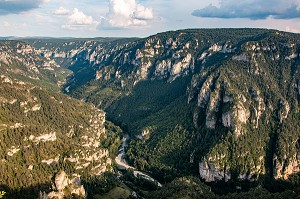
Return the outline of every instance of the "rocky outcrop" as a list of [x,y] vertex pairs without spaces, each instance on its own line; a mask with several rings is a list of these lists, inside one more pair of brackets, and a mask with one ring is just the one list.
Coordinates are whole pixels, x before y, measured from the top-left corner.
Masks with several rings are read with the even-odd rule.
[[59,154],[57,157],[56,155],[56,157],[52,159],[42,160],[41,163],[44,163],[50,165],[53,163],[58,163],[60,156]]
[[166,77],[166,76],[168,73],[168,69],[171,68],[171,59],[167,59],[167,60],[158,61],[156,65],[155,74],[156,76],[161,77]]
[[137,75],[139,75],[141,79],[146,79],[148,76],[148,72],[149,68],[153,65],[152,64],[149,60],[148,62],[142,62],[139,68],[140,68],[138,72],[137,71]]
[[47,194],[44,192],[45,193],[40,193],[39,199],[47,198],[52,199],[61,199],[70,197],[75,195],[76,197],[85,198],[86,198],[86,193],[84,188],[81,184],[80,176],[75,175],[70,180],[68,176],[64,171],[60,171],[55,175],[54,180],[53,191]]
[[298,57],[298,53],[294,53],[290,55],[286,57],[284,58],[288,60],[299,58]]
[[217,43],[216,43],[211,46],[200,55],[197,59],[197,60],[202,61],[202,64],[205,64],[206,62],[213,54],[218,53],[224,53],[222,54],[230,53],[234,52],[236,50],[235,46],[234,49],[232,45],[230,42],[226,42],[225,44],[221,45]]
[[235,119],[234,124],[231,124],[231,126],[234,130],[235,135],[238,136],[243,133],[243,125],[245,125],[246,124],[248,120],[250,115],[250,111],[246,109],[242,103],[240,103],[234,107],[233,110],[234,110],[233,115]]
[[254,108],[253,106],[254,112],[254,118],[253,123],[256,129],[257,127],[258,129],[259,120],[262,116],[262,115],[266,108],[266,106],[263,99],[260,95],[260,91],[255,89],[251,87],[249,90],[249,92],[251,96],[254,101]]
[[54,141],[57,139],[56,134],[56,132],[50,132],[52,133],[40,135],[36,137],[37,136],[31,135],[30,135],[28,139],[33,142],[37,142],[37,143],[41,142],[45,142]]
[[55,188],[59,191],[61,191],[69,184],[69,180],[66,173],[63,171],[60,172],[55,175],[55,179],[54,184],[55,182]]
[[214,163],[210,162],[205,159],[203,161],[199,163],[199,173],[201,178],[202,178],[207,182],[217,181],[225,179],[223,180],[227,181],[230,180],[231,176],[230,174],[225,171],[225,168],[217,168]]
[[274,177],[275,179],[279,179],[281,178],[286,180],[291,175],[300,171],[299,164],[300,164],[300,160],[295,156],[290,159],[285,159],[281,160],[276,156],[275,156],[273,161],[274,163],[274,169],[273,174],[274,172]]
[[207,79],[202,86],[200,91],[198,95],[198,101],[197,103],[199,107],[204,107],[209,100],[210,98],[212,83],[214,78],[212,77],[214,76],[211,76],[207,78]]
[[280,100],[279,104],[278,117],[279,121],[280,119],[280,123],[282,123],[284,119],[287,119],[290,109],[290,107],[288,101],[284,100]]
[[7,153],[8,156],[12,156],[19,151],[20,151],[20,148],[18,148],[14,146],[12,146],[10,150],[9,148],[9,151]]
[[210,129],[215,129],[215,128],[217,121],[217,115],[219,111],[220,101],[221,101],[220,90],[220,85],[218,84],[216,89],[212,94],[211,92],[210,98],[207,109],[206,114],[206,127]]
[[[242,133],[243,129],[243,125],[247,123],[250,117],[250,111],[245,107],[246,99],[242,94],[238,95],[231,94],[230,87],[228,83],[222,83],[222,80],[217,79],[221,77],[215,76],[209,76],[204,82],[200,88],[198,94],[197,105],[202,108],[206,108],[206,119],[205,124],[208,129],[215,129],[217,122],[218,122],[224,126],[230,128],[238,136]],[[263,103],[261,99],[259,99],[259,109],[260,111]],[[188,95],[193,95],[191,94],[196,92],[192,90],[187,90],[191,93]],[[193,118],[194,124],[196,120],[197,122],[197,118]],[[198,115],[194,113],[194,117],[198,117]]]

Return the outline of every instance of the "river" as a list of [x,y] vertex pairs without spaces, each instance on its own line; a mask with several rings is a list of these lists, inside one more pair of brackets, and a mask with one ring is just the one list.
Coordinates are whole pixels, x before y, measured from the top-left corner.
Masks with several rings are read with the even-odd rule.
[[134,167],[130,166],[127,162],[125,158],[126,156],[125,152],[125,148],[128,144],[130,138],[129,135],[125,135],[123,139],[122,140],[122,144],[119,150],[119,154],[118,155],[115,159],[116,164],[121,167],[124,167],[126,169],[132,169],[135,177],[137,177],[139,176],[150,181],[156,182],[159,187],[163,187],[161,186],[163,185],[156,180],[147,174],[142,172],[138,170]]

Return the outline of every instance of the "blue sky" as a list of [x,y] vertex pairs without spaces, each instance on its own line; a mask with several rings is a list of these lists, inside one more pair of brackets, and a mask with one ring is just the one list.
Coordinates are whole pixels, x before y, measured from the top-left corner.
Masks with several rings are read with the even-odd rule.
[[76,0],[0,0],[0,36],[42,36],[65,37],[144,37],[164,31],[191,28],[242,28],[247,27],[268,28],[300,33],[300,0],[193,0],[84,0],[80,1]]

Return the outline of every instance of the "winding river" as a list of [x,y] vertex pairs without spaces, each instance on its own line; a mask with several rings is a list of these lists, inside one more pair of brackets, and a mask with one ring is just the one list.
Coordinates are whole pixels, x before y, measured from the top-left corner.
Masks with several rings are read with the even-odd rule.
[[142,172],[138,170],[134,167],[130,166],[125,159],[126,154],[125,153],[125,148],[128,144],[130,137],[129,139],[129,135],[125,135],[123,139],[122,140],[122,144],[119,150],[119,154],[118,155],[115,159],[116,164],[121,167],[124,167],[126,169],[132,169],[135,177],[141,177],[150,181],[156,182],[159,187],[163,187],[161,186],[163,185],[156,180],[150,176],[145,173]]

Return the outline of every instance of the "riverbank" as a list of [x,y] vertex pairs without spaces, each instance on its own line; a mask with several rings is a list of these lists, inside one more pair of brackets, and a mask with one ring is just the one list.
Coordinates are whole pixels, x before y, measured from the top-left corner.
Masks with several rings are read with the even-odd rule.
[[119,150],[119,154],[118,155],[115,159],[115,161],[118,166],[123,168],[127,170],[130,169],[132,169],[135,177],[141,177],[147,180],[157,183],[158,186],[161,187],[162,187],[162,184],[158,182],[158,181],[147,174],[143,172],[140,171],[134,167],[130,166],[127,162],[125,158],[126,156],[125,151],[125,147],[127,146],[130,139],[129,135],[125,135],[123,139],[122,140],[122,144]]

